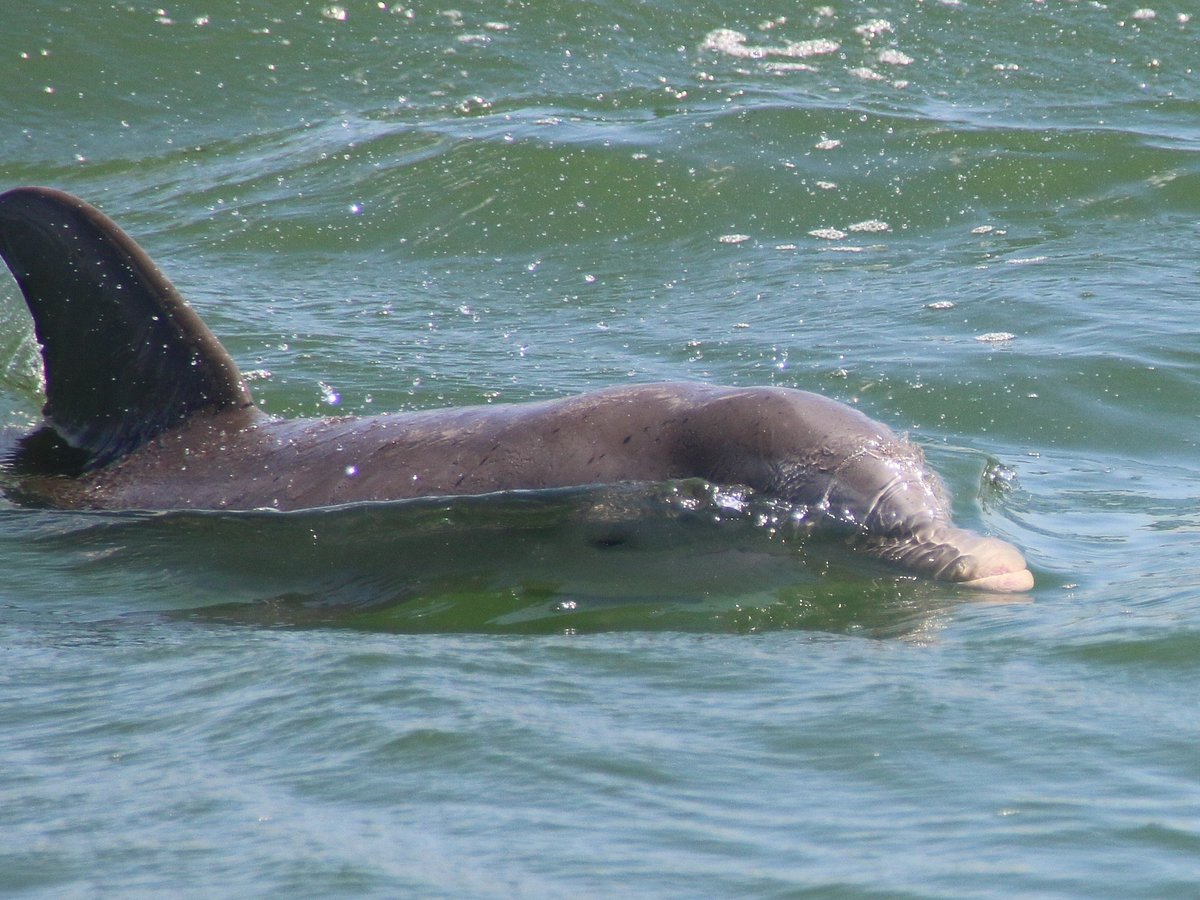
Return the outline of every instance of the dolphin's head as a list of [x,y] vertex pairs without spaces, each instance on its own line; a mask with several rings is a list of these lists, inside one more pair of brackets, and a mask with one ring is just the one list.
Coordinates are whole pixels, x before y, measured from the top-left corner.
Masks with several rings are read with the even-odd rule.
[[1030,590],[1035,582],[1022,553],[1006,541],[954,526],[944,521],[930,522],[911,530],[899,530],[886,534],[866,534],[855,544],[868,553],[933,579],[954,583],[967,588],[997,592],[1017,592]]
[[830,480],[825,503],[829,514],[857,528],[860,533],[854,544],[869,553],[924,576],[972,588],[1000,592],[1024,591],[1033,588],[1034,580],[1020,551],[1007,542],[955,526],[951,523],[949,497],[939,478],[925,464],[921,450],[907,439],[872,441],[846,459]]

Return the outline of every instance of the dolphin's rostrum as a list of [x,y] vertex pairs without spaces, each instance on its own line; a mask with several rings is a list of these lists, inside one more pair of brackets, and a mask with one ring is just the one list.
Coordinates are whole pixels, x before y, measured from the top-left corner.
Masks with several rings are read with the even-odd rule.
[[23,438],[8,464],[20,497],[56,507],[111,509],[297,509],[363,501],[687,478],[745,487],[786,502],[805,505],[850,526],[856,546],[920,575],[996,591],[1026,591],[1034,582],[1022,556],[1012,545],[953,526],[944,489],[917,446],[848,406],[812,393],[782,388],[732,388],[690,383],[620,386],[559,400],[326,420],[278,420],[257,410],[234,361],[140,247],[110,219],[78,198],[54,189],[29,187],[0,194],[0,249],[33,315],[44,366],[46,397],[43,426]]

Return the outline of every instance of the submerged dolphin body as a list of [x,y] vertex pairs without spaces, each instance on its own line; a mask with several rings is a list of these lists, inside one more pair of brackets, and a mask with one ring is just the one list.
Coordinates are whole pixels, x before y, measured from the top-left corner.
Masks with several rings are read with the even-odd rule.
[[32,186],[0,194],[0,250],[30,307],[43,357],[46,392],[43,426],[23,438],[8,465],[18,495],[55,507],[110,509],[299,509],[362,501],[689,478],[745,487],[790,503],[803,504],[851,527],[857,547],[919,575],[997,591],[1029,590],[1034,581],[1019,551],[1002,541],[958,528],[951,523],[945,491],[916,446],[850,407],[812,393],[780,388],[732,388],[686,383],[617,387],[560,400],[327,420],[278,420],[258,411],[232,358],[138,245],[101,212],[67,193]]

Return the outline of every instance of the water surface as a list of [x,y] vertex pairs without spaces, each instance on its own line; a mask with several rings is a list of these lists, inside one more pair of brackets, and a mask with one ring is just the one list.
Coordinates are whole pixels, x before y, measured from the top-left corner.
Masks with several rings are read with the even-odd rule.
[[[1000,603],[872,567],[827,540],[777,540],[722,510],[588,493],[247,516],[0,510],[5,577],[0,588],[0,889],[16,894],[555,896],[1193,896],[1200,887],[1200,739],[1194,687],[1200,653],[1195,263],[1200,237],[1200,103],[1196,13],[1185,4],[931,2],[922,4],[502,3],[457,7],[219,0],[161,5],[30,2],[6,11],[0,38],[0,187],[43,183],[78,193],[115,218],[150,252],[233,353],[263,407],[280,416],[361,413],[553,397],[608,384],[673,379],[790,386],[827,393],[911,434],[954,491],[956,517],[1024,548],[1039,582],[1032,594]],[[14,283],[0,283],[0,422],[20,428],[36,421],[41,402],[36,342]]]

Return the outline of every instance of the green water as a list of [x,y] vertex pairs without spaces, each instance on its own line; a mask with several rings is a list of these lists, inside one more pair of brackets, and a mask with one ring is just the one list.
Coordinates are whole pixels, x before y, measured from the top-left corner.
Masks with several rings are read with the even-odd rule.
[[[1200,11],[1185,3],[982,2],[729,4],[520,2],[449,5],[213,1],[170,5],[13,3],[0,24],[0,188],[34,183],[66,188],[103,208],[144,245],[234,354],[262,405],[277,415],[343,414],[549,397],[615,383],[676,379],[793,386],[833,395],[912,435],[953,490],[958,520],[1021,546],[1039,582],[1030,595],[998,603],[875,568],[828,541],[769,538],[710,497],[689,506],[596,491],[267,516],[74,514],[0,507],[0,893],[54,896],[1194,896],[1200,892],[1200,592],[1195,288],[1200,278]],[[0,280],[0,425],[26,427],[41,408],[36,344],[15,284]]]

